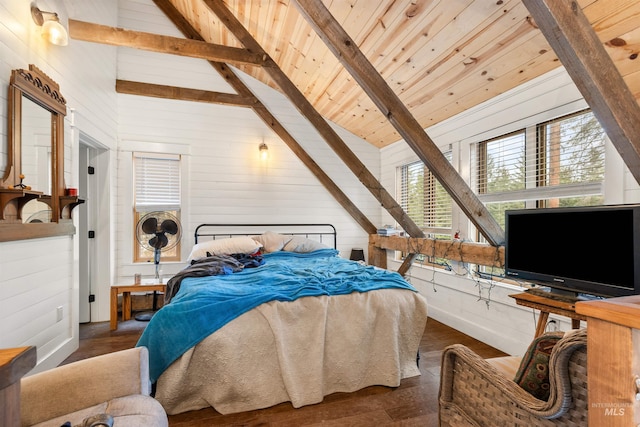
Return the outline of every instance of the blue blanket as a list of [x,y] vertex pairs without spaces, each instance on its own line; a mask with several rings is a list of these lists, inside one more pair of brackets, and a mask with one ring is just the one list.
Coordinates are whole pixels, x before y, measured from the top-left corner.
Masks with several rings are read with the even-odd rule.
[[308,253],[276,252],[264,255],[265,265],[227,275],[186,278],[182,281],[180,289],[170,303],[160,309],[152,318],[136,345],[149,348],[151,381],[155,382],[165,369],[186,351],[233,319],[263,303],[274,300],[283,301],[292,301],[305,296],[340,295],[386,288],[415,289],[397,273],[362,265],[339,257],[335,249],[323,249]]

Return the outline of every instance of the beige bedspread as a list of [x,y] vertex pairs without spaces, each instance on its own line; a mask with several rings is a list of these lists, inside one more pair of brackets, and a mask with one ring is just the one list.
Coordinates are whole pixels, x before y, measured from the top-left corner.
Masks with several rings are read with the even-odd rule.
[[223,414],[254,410],[289,401],[296,407],[321,402],[324,396],[336,392],[352,392],[371,385],[399,386],[401,379],[420,374],[416,361],[417,351],[427,321],[427,306],[425,298],[413,291],[396,289],[383,289],[368,292],[337,296],[305,297],[292,302],[273,302],[265,303],[237,318],[191,349],[169,367],[158,379],[156,397],[170,415],[211,406]]

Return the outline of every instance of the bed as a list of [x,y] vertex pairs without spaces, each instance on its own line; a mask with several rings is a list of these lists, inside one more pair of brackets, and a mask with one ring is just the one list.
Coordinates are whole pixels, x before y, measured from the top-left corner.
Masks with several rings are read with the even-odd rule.
[[321,402],[326,395],[337,392],[351,392],[373,385],[397,387],[402,379],[420,375],[417,360],[418,348],[427,320],[427,301],[398,274],[341,258],[337,250],[335,227],[328,224],[295,224],[222,225],[209,224],[198,227],[188,266],[167,282],[166,303],[151,319],[137,344],[149,347],[151,379],[155,382],[155,396],[169,414],[211,407],[223,414],[266,408],[284,402],[290,402],[295,408]]

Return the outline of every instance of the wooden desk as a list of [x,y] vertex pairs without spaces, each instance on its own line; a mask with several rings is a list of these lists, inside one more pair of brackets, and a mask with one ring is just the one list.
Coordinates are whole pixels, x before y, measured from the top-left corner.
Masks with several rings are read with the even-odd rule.
[[166,284],[140,284],[136,285],[111,285],[110,310],[110,330],[117,330],[118,313],[117,312],[117,299],[119,294],[122,294],[122,322],[131,319],[131,292],[147,292],[152,291],[165,292]]
[[547,322],[550,313],[561,315],[571,319],[572,329],[578,329],[580,326],[580,321],[587,321],[586,316],[575,312],[575,303],[544,297],[525,292],[517,294],[508,295],[515,299],[517,304],[523,306],[535,309],[540,310],[540,313],[535,333],[535,338],[541,335],[545,332]]

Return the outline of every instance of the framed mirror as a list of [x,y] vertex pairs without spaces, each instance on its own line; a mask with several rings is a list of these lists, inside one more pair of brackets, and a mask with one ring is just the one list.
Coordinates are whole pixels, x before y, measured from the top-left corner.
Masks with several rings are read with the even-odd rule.
[[[27,97],[23,95],[21,111],[21,171],[32,190],[48,195],[52,195],[52,146],[53,136],[51,132],[52,115],[49,111]],[[52,222],[51,209],[48,204],[36,199],[29,200],[23,207],[21,217],[23,223],[42,222]]]
[[9,103],[8,114],[8,138],[7,157],[4,164],[0,163],[0,173],[4,165],[4,174],[0,182],[0,241],[42,237],[74,233],[75,229],[70,219],[61,216],[64,207],[78,202],[77,198],[71,199],[64,195],[64,118],[66,114],[66,101],[60,92],[58,84],[31,63],[28,70],[22,69],[12,70],[8,96]]

